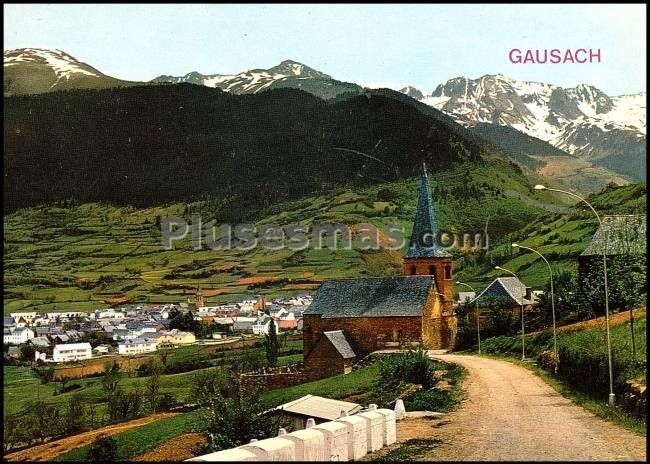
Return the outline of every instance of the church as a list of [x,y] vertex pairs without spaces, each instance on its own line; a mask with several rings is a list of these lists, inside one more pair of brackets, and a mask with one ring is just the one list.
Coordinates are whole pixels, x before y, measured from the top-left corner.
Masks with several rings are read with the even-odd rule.
[[359,359],[375,350],[400,346],[422,346],[428,349],[453,349],[456,330],[456,322],[452,307],[454,286],[451,255],[437,243],[439,229],[433,209],[428,177],[423,167],[418,193],[418,200],[413,229],[407,253],[404,259],[403,276],[376,278],[341,279],[326,281],[321,285],[303,319],[303,332],[305,369],[314,373],[327,371],[331,375],[349,370],[349,362],[352,357]]

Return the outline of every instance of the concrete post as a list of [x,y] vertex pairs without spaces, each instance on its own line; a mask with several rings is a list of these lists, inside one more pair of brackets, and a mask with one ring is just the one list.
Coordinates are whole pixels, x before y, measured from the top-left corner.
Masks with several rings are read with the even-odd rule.
[[398,420],[403,418],[406,416],[406,412],[403,400],[401,399],[397,399],[395,405],[394,410],[396,417]]

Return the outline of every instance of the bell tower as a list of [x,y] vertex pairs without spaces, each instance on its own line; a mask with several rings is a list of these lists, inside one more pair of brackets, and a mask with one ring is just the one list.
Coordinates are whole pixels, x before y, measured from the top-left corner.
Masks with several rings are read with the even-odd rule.
[[439,243],[439,230],[436,218],[433,210],[431,193],[425,164],[423,163],[418,195],[418,201],[409,248],[404,260],[404,275],[408,276],[415,275],[433,275],[436,286],[436,291],[444,295],[443,312],[452,315],[454,282],[452,271],[452,257]]

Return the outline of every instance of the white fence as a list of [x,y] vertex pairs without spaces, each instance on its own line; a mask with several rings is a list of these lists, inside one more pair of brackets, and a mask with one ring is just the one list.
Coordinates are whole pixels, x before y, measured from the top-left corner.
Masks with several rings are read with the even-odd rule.
[[279,436],[249,443],[238,447],[193,458],[187,461],[217,462],[222,461],[346,461],[357,460],[370,453],[396,442],[396,413],[389,409],[377,409],[376,405],[371,405],[368,411],[340,418],[334,421],[322,423],[308,428],[287,434],[281,428]]

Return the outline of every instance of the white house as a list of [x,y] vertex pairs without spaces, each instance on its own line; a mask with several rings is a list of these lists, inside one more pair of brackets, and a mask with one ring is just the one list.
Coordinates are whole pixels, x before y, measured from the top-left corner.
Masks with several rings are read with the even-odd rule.
[[84,343],[56,344],[53,350],[53,360],[56,362],[62,362],[86,359],[90,359],[92,356],[92,349],[90,343]]
[[125,314],[121,311],[116,311],[112,308],[108,308],[101,310],[95,310],[95,312],[91,314],[91,318],[95,320],[108,319],[125,319]]
[[138,354],[156,351],[157,344],[155,340],[147,340],[140,338],[135,339],[126,341],[118,344],[118,353],[122,355],[129,355]]
[[[269,333],[269,329],[271,318],[267,317],[257,319],[257,322],[252,326],[252,330],[254,334],[259,335],[263,334],[266,335]],[[279,324],[275,321],[275,327],[276,333],[279,333]]]
[[4,344],[10,344],[19,345],[27,342],[35,337],[34,331],[29,328],[25,327],[14,327],[6,328],[6,326],[3,330],[3,340]]

